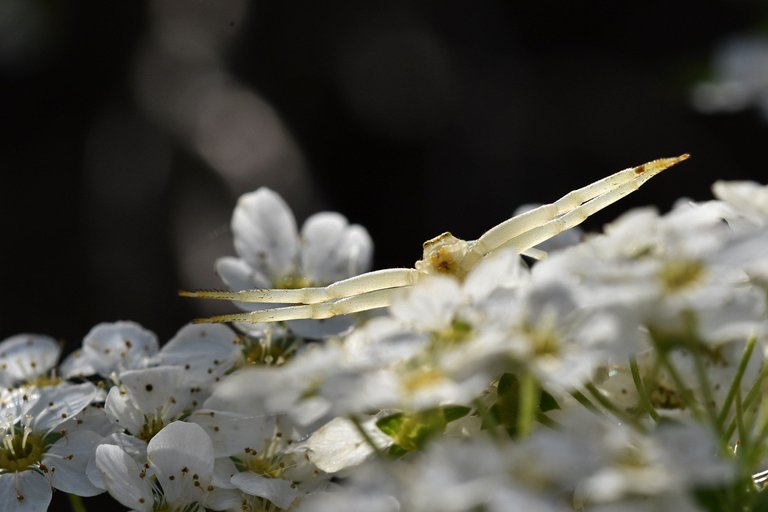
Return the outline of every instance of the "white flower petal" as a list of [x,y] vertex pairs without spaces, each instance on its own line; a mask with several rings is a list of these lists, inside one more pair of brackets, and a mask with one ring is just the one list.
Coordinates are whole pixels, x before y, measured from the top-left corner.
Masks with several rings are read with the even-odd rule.
[[353,491],[329,492],[323,492],[313,493],[302,499],[296,512],[336,512],[342,510],[364,510],[367,512],[401,512],[401,507],[396,498],[392,496],[380,495],[372,495],[367,492],[351,490]]
[[309,217],[302,228],[301,237],[302,242],[301,263],[302,274],[314,285],[324,285],[353,276],[366,271],[370,268],[373,244],[366,230],[358,225],[349,225],[345,217],[335,212],[322,212]]
[[96,371],[85,353],[82,349],[77,349],[66,357],[59,365],[59,374],[65,379],[70,379],[80,377],[86,377],[96,374]]
[[[146,442],[134,436],[120,432],[102,438],[100,445],[108,444],[116,446],[121,449],[137,463],[143,465],[146,460]],[[85,471],[88,478],[92,484],[101,489],[107,489],[103,476],[96,464],[95,451],[88,463]],[[148,473],[153,474],[150,470]]]
[[199,425],[206,431],[212,440],[216,457],[232,456],[243,453],[245,449],[251,447],[255,440],[259,441],[273,437],[275,426],[275,420],[273,416],[246,416],[241,414],[222,411],[198,410],[189,417],[189,421]]
[[136,462],[118,446],[106,444],[101,444],[96,449],[96,464],[102,475],[103,481],[111,496],[128,508],[144,512],[149,512],[153,510],[153,498],[152,489],[145,474]]
[[227,257],[218,258],[214,267],[216,273],[223,282],[232,290],[238,291],[255,288],[270,288],[272,284],[269,279],[254,269],[245,261],[239,258]]
[[320,320],[306,319],[287,321],[286,324],[290,331],[297,336],[313,340],[324,339],[333,336],[342,335],[352,327],[356,321],[356,317],[352,315],[343,315]]
[[237,254],[255,269],[265,275],[274,282],[294,271],[298,252],[298,236],[295,219],[290,209],[280,196],[270,189],[263,187],[254,192],[241,196],[234,211],[231,225],[234,236],[234,244]]
[[122,428],[133,434],[137,435],[141,432],[144,422],[144,412],[139,409],[129,393],[123,390],[118,386],[113,386],[110,390],[106,399],[104,409],[106,414],[109,419]]
[[49,483],[43,475],[35,471],[25,471],[17,473],[8,473],[0,474],[0,509],[4,512],[44,512],[48,509],[52,496],[52,491]]
[[345,366],[348,365],[356,369],[375,368],[406,360],[414,356],[423,349],[430,339],[427,335],[403,328],[402,324],[390,317],[379,317],[370,320],[361,327],[356,329],[345,338],[343,346]]
[[120,374],[121,383],[130,394],[132,399],[138,408],[145,413],[154,414],[161,410],[164,418],[172,418],[190,404],[191,400],[189,390],[185,388],[186,382],[184,369],[176,366],[162,366],[137,370],[126,371]]
[[243,495],[238,489],[224,489],[216,487],[206,497],[204,502],[206,509],[214,510],[218,511],[223,510],[231,510],[235,511],[242,508],[243,500]]
[[0,384],[10,386],[19,381],[29,381],[40,375],[44,374],[56,364],[60,355],[61,349],[54,339],[48,336],[36,334],[20,334],[6,339],[0,343]]
[[176,366],[184,369],[186,379],[191,385],[206,386],[214,382],[232,368],[241,358],[242,349],[237,335],[227,326],[220,324],[188,324],[181,329],[161,350],[154,359],[155,364]]
[[[341,417],[337,417],[319,428],[307,441],[307,456],[318,468],[327,473],[335,473],[349,467],[358,465],[374,453],[373,449],[352,421]],[[392,445],[392,439],[382,433],[376,426],[373,419],[364,423],[363,427],[370,439],[375,443],[380,450]]]
[[150,357],[158,351],[158,343],[155,334],[145,329],[135,322],[122,321],[113,323],[103,323],[96,326],[90,331],[83,341],[83,351],[89,362],[98,374],[107,377],[113,372],[145,367]]
[[100,494],[103,490],[93,485],[86,476],[86,467],[102,437],[97,433],[85,430],[81,430],[68,433],[47,449],[42,461],[48,468],[48,476],[53,487],[62,491],[85,497]]
[[179,506],[203,500],[213,477],[214,453],[212,441],[203,429],[197,424],[177,421],[166,426],[149,441],[147,448],[147,456],[151,465],[155,470],[159,482],[169,503]]
[[104,407],[100,405],[95,405],[96,402],[102,402],[106,397],[106,393],[99,390],[98,396],[95,398],[95,402],[83,409],[80,413],[70,418],[56,427],[55,431],[60,433],[71,432],[76,429],[81,430],[89,430],[97,433],[104,437],[109,435],[116,431],[116,425],[107,417]]
[[32,403],[26,413],[34,417],[31,426],[34,432],[47,433],[71,417],[77,414],[90,404],[99,394],[98,388],[89,382],[76,385],[63,385],[56,387],[41,388],[39,399]]
[[239,471],[230,457],[217,457],[214,462],[214,473],[212,482],[215,487],[225,489],[233,489],[235,488],[230,479]]
[[267,499],[282,509],[288,509],[290,505],[299,494],[297,490],[291,487],[292,483],[288,480],[267,478],[248,472],[242,472],[232,476],[232,483],[239,489],[245,493]]
[[743,215],[750,221],[756,225],[765,225],[768,221],[768,186],[759,184],[751,181],[717,181],[712,185],[712,190],[715,197],[724,201],[734,208],[737,212]]
[[520,286],[527,281],[528,274],[518,253],[512,250],[501,250],[482,260],[467,276],[462,287],[466,295],[476,302],[480,301],[488,297],[496,290],[504,288],[512,288]]
[[390,309],[393,316],[406,324],[422,330],[437,330],[447,327],[453,318],[455,312],[462,300],[461,290],[457,280],[446,276],[431,276],[416,284],[403,295],[395,300]]

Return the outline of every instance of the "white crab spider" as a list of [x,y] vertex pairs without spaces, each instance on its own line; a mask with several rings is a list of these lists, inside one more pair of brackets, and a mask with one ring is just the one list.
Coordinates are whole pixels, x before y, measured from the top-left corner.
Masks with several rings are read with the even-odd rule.
[[631,193],[660,172],[688,158],[688,153],[676,157],[659,159],[620,171],[584,187],[570,192],[553,203],[544,205],[511,218],[491,228],[474,241],[461,240],[446,232],[424,243],[423,259],[417,261],[414,268],[396,268],[373,271],[333,283],[327,286],[293,289],[257,289],[238,291],[181,291],[180,296],[232,300],[246,302],[284,304],[297,304],[196,320],[196,322],[247,322],[251,323],[272,322],[302,319],[321,319],[389,306],[398,290],[414,284],[426,275],[444,273],[452,274],[461,279],[487,255],[501,248],[512,248],[518,252],[540,258],[547,254],[533,247],[579,224],[591,215]]

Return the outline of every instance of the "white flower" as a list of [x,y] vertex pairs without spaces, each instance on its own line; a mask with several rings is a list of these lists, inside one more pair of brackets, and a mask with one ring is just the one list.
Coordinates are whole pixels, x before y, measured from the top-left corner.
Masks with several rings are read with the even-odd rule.
[[85,430],[71,430],[62,434],[56,430],[63,422],[82,411],[98,394],[97,388],[90,384],[79,384],[11,391],[5,395],[0,406],[0,432],[2,439],[0,450],[0,510],[45,511],[51,499],[53,488],[83,496],[91,496],[101,493],[102,489],[93,485],[86,476],[86,467],[101,437],[98,433]]
[[612,346],[618,333],[616,322],[608,315],[582,310],[574,299],[570,288],[553,283],[537,283],[523,289],[521,298],[508,308],[508,315],[511,323],[507,336],[507,342],[511,356],[518,362],[533,371],[543,386],[550,391],[571,391],[592,380],[596,370],[609,363]]
[[201,510],[206,507],[221,511],[224,507],[219,505],[227,502],[227,493],[222,493],[213,486],[214,472],[214,454],[212,441],[201,427],[191,423],[173,422],[157,433],[147,445],[146,465],[140,465],[117,445],[103,444],[96,449],[95,463],[110,494],[123,505],[142,512],[150,512],[154,510]]
[[600,502],[609,502],[640,495],[651,496],[677,492],[681,489],[693,489],[699,486],[724,484],[735,477],[735,468],[731,462],[718,456],[718,446],[712,433],[698,424],[662,424],[648,437],[643,437],[627,429],[606,429],[600,447],[596,447],[605,458],[604,466],[591,474],[585,474],[578,487],[578,492],[589,501]]
[[[739,216],[750,226],[756,227],[768,225],[768,186],[749,181],[718,181],[713,184],[712,189],[713,194],[732,208],[735,214]],[[733,227],[735,219],[727,218],[729,224]]]
[[403,510],[466,512],[480,509],[493,511],[520,510],[542,512],[564,512],[569,509],[561,489],[532,485],[513,476],[515,460],[514,447],[511,443],[492,440],[484,436],[478,436],[471,439],[444,439],[433,444],[417,459],[407,464],[394,465],[387,469],[396,476],[400,488],[397,496]]
[[184,370],[186,383],[204,390],[237,365],[242,364],[243,358],[239,337],[226,325],[199,325],[189,324],[183,327],[160,350],[156,335],[134,322],[122,321],[113,323],[102,323],[94,327],[84,339],[82,348],[69,356],[61,365],[63,377],[82,377],[97,374],[106,378],[114,378],[124,372],[160,366],[176,366]]
[[82,349],[71,354],[61,365],[62,376],[66,378],[85,376],[97,374],[108,379],[112,373],[133,369],[143,368],[149,365],[150,360],[158,351],[158,341],[156,335],[134,322],[125,321],[110,323],[101,323],[92,328],[83,341]]
[[350,420],[346,418],[337,417],[321,427],[306,440],[307,456],[310,461],[323,471],[327,473],[337,473],[349,467],[357,466],[376,452],[370,442],[375,443],[377,450],[382,451],[393,444],[392,439],[382,433],[376,425],[376,418],[371,418],[359,423],[366,433],[366,438],[361,434],[357,426]]
[[540,429],[512,449],[506,460],[510,476],[515,483],[524,485],[528,489],[544,489],[557,493],[565,491],[573,494],[573,503],[577,509],[591,510],[594,505],[611,503],[622,504],[640,497],[652,500],[670,497],[670,503],[676,503],[675,494],[683,492],[691,492],[701,486],[725,484],[735,477],[735,468],[730,461],[719,455],[719,447],[711,431],[697,424],[660,424],[646,435],[631,427],[591,413],[579,407],[562,410],[553,416],[561,427],[557,429]]
[[402,469],[386,459],[368,459],[368,462],[356,467],[340,484],[330,484],[327,489],[307,495],[301,500],[296,509],[297,512],[335,512],[340,510],[375,512],[398,512],[403,509],[396,497],[399,492],[399,483],[395,478],[397,470]]
[[220,324],[188,324],[178,331],[151,360],[153,365],[164,366],[176,366],[184,369],[186,382],[191,386],[207,388],[236,366],[243,363],[242,347],[239,337],[227,326]]
[[638,326],[645,325],[682,329],[691,311],[701,324],[698,330],[701,338],[715,346],[725,341],[723,332],[739,330],[746,338],[754,329],[761,330],[764,301],[745,285],[748,276],[742,267],[759,256],[731,249],[735,234],[722,221],[722,209],[713,203],[681,206],[662,218],[651,210],[636,210],[624,216],[606,228],[606,234],[592,239],[577,247],[557,254],[534,267],[533,276],[536,282],[555,282],[569,287],[579,306],[604,312],[612,316],[622,330],[615,347],[617,356],[644,349]]
[[217,486],[238,491],[241,503],[250,503],[253,510],[270,508],[267,501],[281,509],[288,509],[296,499],[314,490],[325,479],[316,475],[307,461],[305,450],[298,442],[298,436],[291,430],[289,420],[274,415],[256,414],[245,415],[223,411],[201,410],[194,413],[189,419],[204,428],[213,442],[218,477]]
[[48,373],[56,364],[61,352],[61,347],[52,337],[36,334],[19,334],[3,340],[0,344],[0,386],[11,387],[20,383],[34,384],[36,379],[48,377]]
[[329,339],[326,343],[309,345],[305,350],[282,366],[247,367],[223,378],[203,405],[208,409],[224,410],[246,414],[252,414],[256,411],[263,411],[269,414],[288,414],[297,426],[312,432],[315,426],[331,418],[331,402],[319,393],[320,388],[330,374],[334,374],[340,370],[337,365],[341,358],[340,347]]
[[349,335],[342,346],[344,357],[338,364],[338,371],[327,376],[321,391],[335,406],[334,413],[338,415],[355,414],[380,408],[399,408],[409,410],[419,410],[447,404],[465,404],[479,396],[504,369],[509,360],[508,338],[506,330],[512,305],[528,277],[517,254],[510,251],[499,251],[472,270],[462,283],[453,277],[437,275],[426,277],[394,299],[390,311],[390,319],[377,319]]
[[112,387],[107,396],[105,404],[105,411],[109,419],[133,436],[148,441],[162,428],[196,408],[199,404],[196,400],[195,388],[188,383],[186,370],[176,366],[161,366],[152,368],[125,371],[120,374],[120,384]]
[[[293,214],[281,197],[270,189],[262,187],[254,192],[241,196],[234,211],[231,224],[234,236],[234,246],[239,258],[225,257],[216,261],[216,270],[224,282],[233,290],[260,288],[291,288],[326,285],[368,271],[371,264],[372,242],[366,230],[358,225],[350,225],[341,214],[329,212],[318,213],[308,218],[299,234]],[[351,325],[350,319],[336,317],[325,321],[303,320],[288,322],[289,327],[300,336],[321,337],[342,332]],[[243,303],[236,303],[240,307],[247,310],[274,306]]]
[[715,54],[712,65],[714,77],[711,81],[698,84],[692,92],[692,100],[694,107],[705,113],[738,111],[753,106],[759,109],[768,118],[768,39],[762,36],[752,35],[744,35],[727,40],[720,45]]

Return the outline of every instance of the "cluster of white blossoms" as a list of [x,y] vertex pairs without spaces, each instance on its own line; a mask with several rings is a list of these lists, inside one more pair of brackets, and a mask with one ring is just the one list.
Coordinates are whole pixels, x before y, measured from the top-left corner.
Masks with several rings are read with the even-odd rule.
[[711,64],[711,78],[707,81],[699,83],[692,89],[691,100],[694,107],[704,113],[733,112],[754,108],[764,120],[768,120],[768,36],[756,33],[738,35],[724,41],[716,48]]
[[[508,250],[494,251],[463,278],[432,275],[403,290],[388,309],[322,321],[308,320],[271,324],[189,324],[161,347],[154,333],[131,321],[94,326],[78,350],[59,363],[60,346],[50,337],[23,333],[0,342],[1,421],[3,436],[0,448],[0,511],[44,511],[55,489],[81,498],[107,492],[122,505],[136,511],[502,511],[669,511],[762,510],[768,507],[768,401],[765,397],[768,276],[768,187],[749,182],[718,182],[713,189],[717,200],[701,203],[682,201],[665,216],[650,208],[631,211],[606,227],[603,234],[571,238],[571,246],[552,250],[544,261],[531,262]],[[365,230],[333,212],[314,215],[298,230],[292,212],[272,190],[261,189],[240,199],[232,223],[238,257],[218,260],[216,270],[231,289],[323,286],[368,270],[373,246]]]

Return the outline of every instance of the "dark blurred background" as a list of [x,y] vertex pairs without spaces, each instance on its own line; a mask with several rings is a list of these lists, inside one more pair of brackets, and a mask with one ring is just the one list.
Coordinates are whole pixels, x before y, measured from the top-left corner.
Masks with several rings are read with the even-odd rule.
[[233,254],[229,219],[237,197],[262,185],[274,188],[292,205],[300,221],[317,210],[333,209],[368,228],[376,244],[375,267],[410,266],[421,256],[421,242],[447,229],[468,240],[509,216],[523,202],[545,202],[614,171],[659,157],[691,152],[694,159],[652,181],[640,191],[591,219],[586,226],[596,230],[629,207],[653,203],[666,210],[681,195],[705,200],[714,179],[764,179],[766,127],[757,94],[735,104],[691,100],[698,83],[718,81],[714,59],[725,41],[757,32],[768,20],[765,1],[695,2],[539,2],[428,0],[353,1],[156,0],[124,2],[25,0],[0,0],[1,143],[0,340],[19,332],[41,332],[64,340],[71,350],[95,323],[130,318],[167,339],[192,317],[232,308],[177,298],[178,288],[221,287],[211,268],[216,257]]

